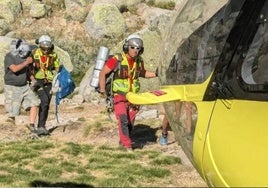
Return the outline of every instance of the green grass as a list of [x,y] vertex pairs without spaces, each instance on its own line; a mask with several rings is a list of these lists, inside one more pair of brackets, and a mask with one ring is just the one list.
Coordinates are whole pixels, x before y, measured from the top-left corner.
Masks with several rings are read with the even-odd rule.
[[101,118],[103,119],[98,119],[92,122],[86,124],[83,130],[83,136],[86,137],[91,133],[93,133],[97,134],[101,132],[105,129],[106,129],[108,124],[110,124],[110,122],[107,118],[105,119]]
[[0,143],[0,187],[50,187],[52,186],[73,187],[142,187],[146,186],[153,187],[163,187],[172,181],[172,174],[171,167],[180,165],[180,159],[176,157],[163,155],[162,151],[153,151],[148,149],[136,150],[133,152],[128,152],[121,148],[104,145],[100,146],[73,143],[69,142],[64,143],[60,142],[52,142],[46,139],[41,140],[20,142]]

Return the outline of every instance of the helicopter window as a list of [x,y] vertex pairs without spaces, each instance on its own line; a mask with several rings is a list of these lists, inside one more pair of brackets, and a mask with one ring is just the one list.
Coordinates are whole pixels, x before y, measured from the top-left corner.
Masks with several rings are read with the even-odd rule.
[[[263,23],[258,25],[258,27],[257,31],[249,48],[246,54],[244,54],[245,58],[242,65],[241,70],[241,76],[243,80],[246,84],[255,85],[263,85],[263,84],[267,85],[268,83],[268,28],[266,23]],[[252,86],[251,90],[255,90],[257,88]],[[262,87],[258,87],[257,90],[263,89],[262,88]]]
[[221,52],[226,42],[226,40],[233,26],[237,16],[239,15],[239,11],[232,7],[232,9],[228,7],[222,9],[210,20],[191,35],[177,50],[170,63],[166,73],[167,84],[194,84],[203,82],[210,76],[214,69],[218,61]]
[[249,91],[256,91],[261,92],[266,91],[267,93],[268,87],[268,35],[267,18],[268,14],[267,11],[268,7],[268,3],[266,0],[257,18],[254,26],[253,27],[254,31],[249,38],[253,38],[252,42],[249,41],[250,44],[247,51],[242,55],[244,59],[241,68],[240,79],[242,79],[242,87]]

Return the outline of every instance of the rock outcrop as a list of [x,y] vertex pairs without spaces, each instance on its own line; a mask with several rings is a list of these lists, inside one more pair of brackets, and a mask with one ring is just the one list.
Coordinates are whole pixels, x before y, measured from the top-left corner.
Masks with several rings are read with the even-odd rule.
[[[152,1],[148,0],[144,1],[140,0],[129,1],[125,0],[117,0],[112,2],[108,0],[45,0],[41,1],[33,0],[29,1],[25,0],[4,0],[0,2],[0,35],[0,61],[3,61],[5,54],[9,49],[9,45],[12,38],[23,38],[29,41],[33,41],[38,38],[43,34],[50,35],[63,64],[65,64],[75,77],[80,77],[80,81],[78,92],[80,100],[91,101],[95,98],[93,90],[89,85],[91,75],[95,62],[99,47],[102,45],[110,48],[112,54],[121,51],[123,42],[126,36],[134,32],[139,33],[144,40],[145,51],[143,57],[146,63],[146,69],[153,71],[157,68],[159,64],[167,64],[171,59],[173,53],[180,43],[228,1],[226,0],[158,0]],[[159,87],[159,79],[142,79],[142,90],[145,90]],[[3,77],[0,77],[0,92],[3,91]],[[160,55],[165,52],[165,59],[160,59]],[[3,66],[0,66],[0,74],[4,75],[3,70]]]

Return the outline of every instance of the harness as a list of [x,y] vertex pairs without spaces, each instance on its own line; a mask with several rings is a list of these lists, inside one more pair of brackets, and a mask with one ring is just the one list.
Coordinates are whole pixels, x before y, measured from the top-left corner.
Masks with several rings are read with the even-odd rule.
[[[135,84],[133,83],[138,83],[138,78],[140,74],[141,64],[141,59],[137,59],[134,64],[130,71],[128,70],[129,68],[127,60],[124,54],[117,54],[111,57],[116,57],[117,60],[115,69],[106,77],[106,108],[108,113],[109,113],[113,112],[114,108],[113,109],[114,104],[114,100],[113,99],[114,95],[118,94],[122,94],[125,95],[128,91],[132,89],[131,87]],[[126,84],[121,84],[122,80],[124,81],[122,82],[126,81]],[[126,89],[128,90],[124,92],[125,88]]]
[[57,57],[55,53],[49,54],[47,55],[43,55],[42,51],[38,48],[33,51],[33,56],[34,62],[32,66],[32,74],[37,80],[41,80],[45,83],[51,83],[53,79],[56,74],[55,67],[54,63]]

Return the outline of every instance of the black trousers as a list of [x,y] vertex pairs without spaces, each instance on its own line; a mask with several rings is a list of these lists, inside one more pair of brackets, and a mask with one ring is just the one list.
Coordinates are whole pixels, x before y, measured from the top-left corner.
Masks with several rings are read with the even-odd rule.
[[51,91],[52,85],[50,82],[49,84],[45,84],[36,91],[41,101],[39,109],[38,126],[39,127],[44,127],[45,129],[46,122],[48,117],[49,107],[52,96]]

